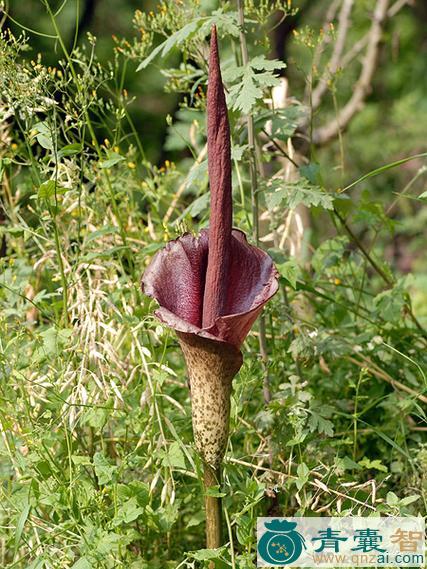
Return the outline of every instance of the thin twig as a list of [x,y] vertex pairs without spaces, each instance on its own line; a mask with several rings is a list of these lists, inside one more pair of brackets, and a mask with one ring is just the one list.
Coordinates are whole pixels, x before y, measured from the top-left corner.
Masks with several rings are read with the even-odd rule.
[[413,397],[423,402],[423,403],[427,403],[427,397],[419,393],[398,381],[393,378],[383,370],[382,370],[373,362],[369,358],[363,357],[364,361],[362,362],[351,356],[347,356],[346,359],[352,363],[363,369],[368,369],[370,373],[376,377],[385,381],[391,385],[395,388],[399,390],[404,391],[409,394]]
[[350,237],[360,250],[370,264],[386,283],[390,288],[393,284],[392,281],[384,271],[372,257],[363,244],[349,226],[345,220],[341,215],[335,207],[334,209],[334,213]]
[[309,97],[310,91],[312,87],[313,77],[313,71],[319,66],[322,54],[323,54],[325,46],[331,42],[331,36],[326,31],[331,25],[335,17],[340,4],[340,0],[333,0],[330,5],[326,13],[325,19],[321,29],[323,32],[320,42],[317,44],[313,58],[311,69],[311,71],[308,77],[304,98],[306,101]]
[[322,100],[324,94],[327,90],[330,77],[334,76],[340,67],[342,54],[344,50],[348,31],[350,24],[350,18],[354,0],[343,0],[338,20],[338,30],[337,37],[330,61],[323,73],[318,84],[312,93],[311,100],[311,105],[313,110],[318,108]]
[[370,31],[368,44],[360,75],[350,99],[337,116],[330,123],[316,129],[313,132],[312,140],[315,145],[323,145],[333,139],[346,128],[353,117],[361,108],[364,101],[371,87],[371,84],[377,64],[379,49],[383,28],[387,15],[389,0],[378,0],[376,6],[372,19],[372,23]]

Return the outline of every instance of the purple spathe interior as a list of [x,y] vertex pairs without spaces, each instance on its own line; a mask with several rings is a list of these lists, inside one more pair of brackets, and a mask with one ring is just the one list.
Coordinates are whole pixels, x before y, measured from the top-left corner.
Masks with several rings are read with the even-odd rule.
[[202,230],[198,237],[187,234],[167,244],[165,248],[157,252],[144,274],[142,281],[143,290],[149,296],[156,299],[160,306],[156,313],[161,320],[176,330],[200,335],[209,338],[230,343],[239,348],[265,303],[274,295],[278,287],[277,272],[269,255],[260,249],[249,244],[241,231],[234,229],[232,233],[230,264],[226,286],[227,294],[224,314],[216,318],[210,327],[202,327],[203,315],[203,301],[208,253],[208,230]]

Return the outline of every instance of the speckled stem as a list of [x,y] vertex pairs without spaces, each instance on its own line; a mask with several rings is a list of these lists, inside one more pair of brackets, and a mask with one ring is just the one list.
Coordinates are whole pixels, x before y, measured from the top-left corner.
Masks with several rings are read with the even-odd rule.
[[209,488],[220,484],[221,464],[227,446],[229,429],[230,403],[232,380],[239,370],[242,364],[242,353],[232,345],[226,343],[203,338],[197,335],[178,332],[179,341],[185,357],[190,383],[192,410],[193,433],[196,447],[204,463],[204,479],[206,522],[206,544],[208,549],[222,546],[222,529],[221,502],[220,498],[206,495]]
[[204,338],[197,335],[178,332],[178,337],[186,361],[190,384],[192,407],[192,417],[194,438],[196,447],[204,462],[216,470],[221,464],[227,445],[229,428],[230,398],[233,377],[237,374],[242,364],[242,354],[238,349],[229,344]]

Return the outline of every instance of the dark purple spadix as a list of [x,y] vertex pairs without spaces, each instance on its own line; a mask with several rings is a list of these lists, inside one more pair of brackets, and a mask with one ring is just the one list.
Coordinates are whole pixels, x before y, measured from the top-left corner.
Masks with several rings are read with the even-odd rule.
[[230,260],[232,232],[232,200],[230,130],[226,103],[219,62],[216,26],[213,26],[211,35],[209,69],[209,77],[207,97],[207,123],[208,165],[210,188],[210,223],[208,261],[207,267],[203,306],[203,327],[208,327],[214,324],[217,317],[225,314],[227,297],[227,288]]

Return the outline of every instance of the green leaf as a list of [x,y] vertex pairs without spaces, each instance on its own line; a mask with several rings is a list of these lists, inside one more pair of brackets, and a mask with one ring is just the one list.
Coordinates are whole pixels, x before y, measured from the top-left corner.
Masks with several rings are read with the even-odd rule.
[[48,180],[40,185],[37,196],[40,199],[49,199],[55,195],[55,187],[57,195],[65,193],[68,189],[61,186],[54,180]]
[[265,56],[261,55],[255,57],[250,61],[250,65],[253,69],[261,71],[274,71],[279,69],[283,69],[287,67],[286,63],[277,59],[267,59]]
[[95,473],[98,479],[98,483],[102,485],[106,484],[112,480],[114,474],[117,470],[117,466],[111,465],[105,456],[100,452],[96,452],[93,459],[93,464],[95,471]]
[[119,154],[114,152],[110,152],[108,155],[108,159],[99,163],[99,167],[103,169],[110,168],[116,164],[126,159],[125,158]]
[[269,126],[268,131],[271,137],[278,140],[287,141],[295,132],[301,120],[306,114],[305,108],[302,105],[294,104],[282,109],[273,109],[257,113],[255,119],[255,123],[260,129],[265,127],[267,121]]
[[320,168],[319,164],[315,163],[310,163],[299,167],[299,171],[303,177],[307,179],[311,184],[316,185],[320,185]]
[[282,277],[286,279],[293,288],[296,289],[296,284],[298,276],[300,276],[301,272],[300,268],[298,264],[295,259],[291,259],[283,263],[276,265],[279,272]]
[[30,512],[31,506],[28,501],[23,508],[21,512],[16,526],[15,541],[14,543],[15,547],[15,552],[17,551],[21,538],[26,521]]
[[55,191],[55,181],[53,180],[48,180],[40,185],[38,192],[38,198],[41,199],[48,199],[54,195]]
[[63,147],[58,151],[58,155],[59,157],[63,157],[73,155],[80,153],[83,149],[83,145],[79,143],[75,143],[73,144],[67,145]]
[[33,128],[37,133],[36,138],[39,144],[45,149],[53,151],[53,146],[52,133],[48,125],[44,122],[38,122]]
[[226,493],[220,491],[220,487],[218,486],[212,486],[208,488],[207,488],[205,492],[205,495],[211,497],[221,498],[226,496]]
[[213,559],[217,559],[219,557],[223,550],[223,548],[220,548],[216,549],[201,549],[197,551],[191,552],[189,552],[189,555],[194,559],[200,561],[204,561]]
[[231,107],[235,110],[241,111],[244,114],[249,114],[256,102],[264,96],[264,90],[280,84],[280,79],[274,74],[274,70],[286,67],[286,64],[278,60],[269,60],[263,56],[257,56],[246,66],[228,69],[224,75],[226,79],[234,80],[241,77],[241,81],[235,84],[229,88],[229,95],[232,102]]
[[184,469],[186,468],[185,457],[182,451],[178,442],[174,441],[169,447],[167,453],[162,462],[164,466],[169,466],[173,468],[177,468]]
[[191,516],[186,525],[186,529],[188,529],[192,527],[198,526],[205,521],[205,516],[204,511],[200,510],[198,511],[197,511]]
[[195,165],[190,171],[187,177],[186,182],[186,188],[190,188],[192,186],[196,184],[200,184],[201,180],[207,181],[208,169],[208,164],[206,159],[200,163]]
[[123,523],[128,524],[134,521],[144,513],[144,508],[138,506],[137,497],[132,497],[121,505],[118,509],[117,514],[114,518],[113,523],[114,527],[120,525]]
[[52,139],[44,134],[38,134],[36,137],[40,145],[41,146],[45,149],[53,151],[53,144]]
[[263,89],[255,82],[253,70],[249,66],[245,71],[243,77],[242,82],[230,87],[229,92],[230,96],[233,100],[232,107],[234,110],[238,110],[245,114],[249,114],[258,99],[262,98],[263,94]]
[[402,311],[405,305],[404,291],[401,286],[397,285],[393,289],[384,291],[378,294],[374,299],[374,303],[378,314],[388,322],[400,322],[402,314]]
[[314,206],[329,210],[333,209],[333,197],[318,186],[311,184],[306,178],[302,178],[294,182],[286,182],[274,179],[267,189],[271,191],[266,192],[266,199],[268,207],[272,209],[280,205],[294,209],[300,204],[310,207]]
[[365,456],[358,464],[365,469],[374,469],[383,472],[387,473],[388,471],[387,467],[386,466],[382,464],[381,460],[377,459],[378,460],[371,460]]
[[196,33],[200,32],[203,37],[210,33],[212,25],[215,24],[219,31],[229,36],[239,37],[240,29],[237,20],[237,12],[226,12],[221,8],[212,12],[211,16],[200,17],[196,18],[174,33],[152,51],[140,64],[137,69],[137,72],[147,67],[157,56],[164,57],[168,55],[174,48],[179,46],[188,40],[194,37]]
[[332,422],[324,417],[321,413],[310,409],[310,417],[308,422],[309,426],[311,432],[316,432],[323,433],[329,436],[333,436],[334,432],[333,426],[334,426]]
[[91,461],[89,456],[81,455],[71,455],[71,459],[73,463],[74,464],[78,466],[78,465],[85,466],[89,466],[91,465]]
[[385,165],[375,169],[364,175],[359,178],[350,184],[339,190],[339,192],[344,192],[350,189],[356,185],[367,179],[371,177],[376,176],[390,169],[401,165],[415,159],[427,157],[427,153],[420,153]]
[[136,71],[139,71],[145,68],[159,55],[164,58],[174,47],[181,45],[186,40],[190,39],[197,32],[204,21],[206,21],[206,17],[198,18],[190,22],[173,34],[157,47],[141,62]]
[[404,498],[400,500],[400,505],[405,506],[409,505],[415,502],[420,499],[420,496],[418,495],[409,495],[411,496],[404,497]]
[[70,568],[73,569],[93,569],[93,565],[92,564],[86,557],[82,557]]
[[336,462],[338,467],[340,467],[345,470],[360,470],[361,466],[354,461],[349,457],[345,456],[341,458],[337,458]]
[[298,489],[299,491],[306,484],[309,478],[310,471],[308,467],[305,463],[300,463],[297,468],[297,474],[298,478],[295,482]]
[[92,232],[87,236],[86,241],[88,243],[101,237],[105,235],[118,234],[120,230],[116,227],[110,225],[106,225],[100,229]]
[[47,356],[55,356],[62,351],[62,350],[67,344],[72,334],[72,329],[59,329],[53,326],[46,329],[39,334],[43,342],[43,345],[41,349],[42,355]]
[[397,495],[393,492],[392,491],[388,492],[386,497],[386,501],[389,506],[397,506],[399,503],[399,499]]

